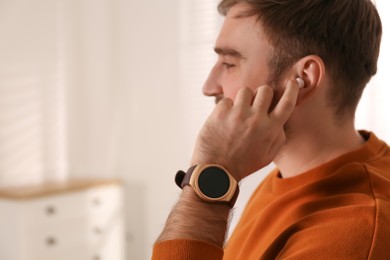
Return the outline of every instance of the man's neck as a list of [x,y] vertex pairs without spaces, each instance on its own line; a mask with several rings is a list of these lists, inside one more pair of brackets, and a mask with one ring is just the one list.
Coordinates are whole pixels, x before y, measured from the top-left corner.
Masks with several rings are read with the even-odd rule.
[[287,142],[274,161],[280,171],[283,178],[293,177],[319,166],[342,155],[357,149],[363,145],[365,141],[361,135],[356,131],[352,122],[336,129],[322,128],[317,128],[315,131],[313,130],[300,131],[299,133],[291,133],[291,136],[287,136]]

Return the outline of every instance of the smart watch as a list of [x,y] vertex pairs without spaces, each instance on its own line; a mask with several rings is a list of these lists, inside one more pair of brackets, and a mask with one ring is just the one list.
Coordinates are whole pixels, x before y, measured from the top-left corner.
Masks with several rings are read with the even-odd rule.
[[199,197],[202,200],[209,203],[228,203],[232,207],[233,207],[238,196],[239,192],[239,188],[237,182],[226,169],[219,165],[213,164],[209,164],[205,165],[196,165],[189,168],[187,172],[182,171],[178,171],[175,177],[176,184],[181,188],[187,185],[191,186]]

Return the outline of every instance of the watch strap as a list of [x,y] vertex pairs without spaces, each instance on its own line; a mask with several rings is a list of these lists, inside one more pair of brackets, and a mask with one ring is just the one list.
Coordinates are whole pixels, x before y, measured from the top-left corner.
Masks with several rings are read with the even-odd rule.
[[185,185],[189,184],[189,183],[192,173],[196,167],[198,165],[194,165],[188,169],[187,173],[181,170],[179,170],[175,176],[175,182],[179,188],[183,189]]

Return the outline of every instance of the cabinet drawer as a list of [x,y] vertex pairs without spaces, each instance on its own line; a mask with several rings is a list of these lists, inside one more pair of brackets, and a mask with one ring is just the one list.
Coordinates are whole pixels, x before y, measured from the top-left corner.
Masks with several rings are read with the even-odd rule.
[[118,186],[108,186],[104,187],[100,187],[91,189],[87,191],[87,211],[88,215],[92,218],[99,216],[99,218],[104,218],[104,216],[108,217],[111,216],[112,212],[116,211],[122,207],[122,189]]
[[48,257],[52,257],[51,259],[57,259],[58,256],[72,252],[82,244],[84,249],[88,238],[87,233],[88,222],[87,218],[76,218],[69,220],[60,222],[56,225],[48,224],[42,227],[32,227],[25,229],[25,233],[22,235],[24,252],[29,256],[40,257],[43,259],[49,259]]
[[123,226],[124,220],[121,211],[114,211],[108,220],[101,221],[97,218],[89,222],[88,229],[88,238],[89,244],[96,248],[103,245],[108,240],[112,237],[118,238],[124,238],[124,230]]
[[123,223],[118,222],[113,225],[103,234],[99,237],[95,237],[95,241],[89,241],[92,242],[89,246],[90,250],[90,255],[88,259],[95,260],[124,260],[124,254],[125,250],[124,246],[124,242]]
[[60,183],[55,186],[45,186],[29,187],[24,197],[22,192],[14,192],[15,199],[2,205],[4,215],[1,219],[3,228],[6,232],[0,237],[7,250],[0,250],[0,260],[54,260],[124,260],[123,254],[124,250],[124,236],[122,200],[122,187],[113,181],[75,181],[71,182]]
[[75,192],[69,193],[38,199],[30,200],[25,202],[22,211],[24,223],[29,226],[45,225],[51,221],[65,220],[77,217],[86,216],[87,214],[87,195],[85,191],[80,192]]

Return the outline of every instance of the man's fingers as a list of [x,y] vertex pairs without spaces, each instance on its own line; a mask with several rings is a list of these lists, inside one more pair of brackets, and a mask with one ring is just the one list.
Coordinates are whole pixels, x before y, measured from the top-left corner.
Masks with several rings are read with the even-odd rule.
[[222,98],[218,103],[215,108],[214,111],[223,112],[227,112],[231,109],[233,105],[233,101],[229,98]]
[[253,102],[253,107],[257,110],[264,113],[264,114],[268,114],[269,108],[272,102],[273,97],[274,93],[272,88],[266,85],[263,85],[258,88],[256,92],[255,98]]
[[289,80],[287,83],[286,88],[280,100],[273,111],[271,112],[270,117],[275,120],[276,120],[282,124],[283,124],[287,121],[294,109],[297,101],[299,91],[299,87],[297,81],[295,80]]
[[238,92],[236,96],[234,104],[239,107],[250,107],[252,103],[253,97],[253,92],[251,89],[247,88],[241,88]]

